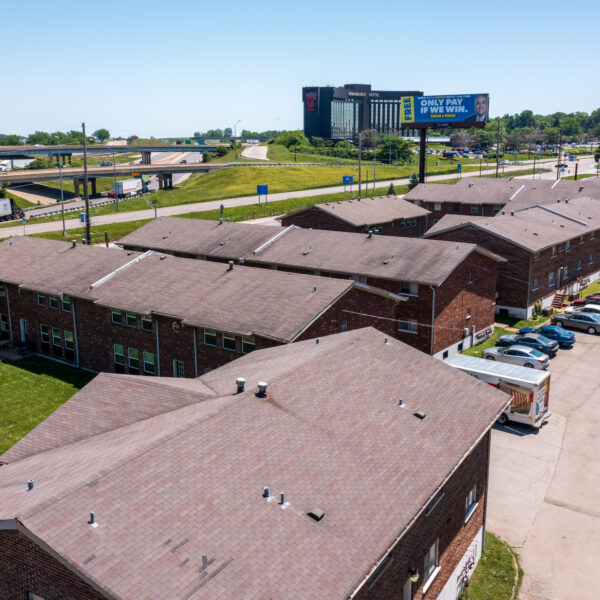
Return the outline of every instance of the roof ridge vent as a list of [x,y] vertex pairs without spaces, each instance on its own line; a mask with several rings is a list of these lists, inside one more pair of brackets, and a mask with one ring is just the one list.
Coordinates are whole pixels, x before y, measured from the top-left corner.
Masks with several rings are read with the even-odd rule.
[[322,520],[325,515],[325,513],[322,509],[315,507],[308,511],[307,515],[313,519],[318,522]]
[[160,257],[165,256],[165,254],[151,250],[148,250],[139,256],[116,269],[90,285],[90,290],[93,290],[127,269],[132,266],[146,258],[152,255],[156,255]]
[[257,254],[272,244],[292,230],[295,229],[300,229],[295,225],[291,225],[284,230],[285,231],[280,232],[268,240],[252,252],[255,256]]

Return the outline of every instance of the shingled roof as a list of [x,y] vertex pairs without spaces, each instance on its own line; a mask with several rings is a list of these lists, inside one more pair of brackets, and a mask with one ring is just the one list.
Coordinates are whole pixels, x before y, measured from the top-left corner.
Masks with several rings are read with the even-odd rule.
[[[261,600],[265,598],[345,599],[363,583],[368,573],[475,446],[510,400],[507,395],[375,330],[368,328],[253,353],[197,379],[198,391],[170,388],[168,381],[101,374],[1,459],[9,462],[0,468],[0,518],[5,528],[14,527],[59,558],[80,576],[113,599]],[[275,495],[284,490],[289,505],[285,510],[262,497],[264,485]],[[326,512],[318,524],[306,515],[316,505]],[[246,377],[246,391],[235,395],[235,377]],[[256,382],[269,382],[266,397],[256,396]],[[88,524],[89,509],[94,509],[98,528]],[[28,479],[34,480],[34,489],[26,492]],[[414,416],[415,410],[426,413],[424,420]]]
[[297,210],[278,219],[286,218],[313,209],[320,210],[356,227],[360,227],[386,223],[402,219],[410,219],[425,216],[431,212],[399,197],[393,196],[380,196],[361,199],[319,204]]

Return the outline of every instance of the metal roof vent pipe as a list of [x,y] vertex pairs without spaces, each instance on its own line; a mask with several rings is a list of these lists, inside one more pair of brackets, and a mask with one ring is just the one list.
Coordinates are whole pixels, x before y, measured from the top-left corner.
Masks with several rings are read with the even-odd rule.
[[76,240],[72,240],[72,248],[75,248],[77,244],[77,241]]
[[369,230],[368,233],[368,238],[372,238],[373,232],[373,230]]
[[242,257],[241,256],[238,260],[240,265],[243,265],[245,263],[245,259]]
[[98,527],[98,523],[95,520],[95,514],[93,510],[91,510],[90,513],[90,518],[88,522],[88,524],[92,525],[94,527]]
[[238,394],[244,391],[246,379],[242,377],[238,377],[235,382],[236,382],[237,392]]
[[32,480],[28,480],[27,485],[27,491],[29,491],[33,490],[34,486],[34,481]]
[[223,218],[219,218],[219,224],[222,224],[223,222]]
[[227,271],[233,271],[234,261],[229,260],[231,261],[228,261],[228,266],[229,264]]
[[264,381],[260,381],[262,382],[258,382],[257,387],[258,385],[258,397],[264,397],[266,396],[268,384]]
[[282,509],[286,509],[290,504],[290,503],[285,501],[285,494],[286,493],[282,492],[280,494],[280,500],[279,505],[280,505]]

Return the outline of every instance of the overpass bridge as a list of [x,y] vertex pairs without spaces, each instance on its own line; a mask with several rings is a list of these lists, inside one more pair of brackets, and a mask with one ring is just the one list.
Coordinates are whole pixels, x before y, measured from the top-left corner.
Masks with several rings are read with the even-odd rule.
[[[137,145],[123,145],[119,146],[92,144],[87,146],[87,154],[107,154],[142,153],[142,164],[151,164],[151,152],[186,153],[194,153],[213,152],[217,151],[217,146],[184,144],[178,145],[151,144]],[[15,159],[20,159],[38,155],[55,156],[58,164],[61,159],[63,165],[71,160],[72,154],[83,154],[83,145],[71,145],[51,146],[27,145],[29,146],[0,146],[0,160]]]

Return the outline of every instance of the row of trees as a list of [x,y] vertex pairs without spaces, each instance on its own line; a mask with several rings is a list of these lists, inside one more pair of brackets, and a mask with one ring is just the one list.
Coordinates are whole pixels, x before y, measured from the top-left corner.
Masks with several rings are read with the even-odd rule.
[[[74,144],[83,144],[83,136],[82,131],[74,130],[66,132],[57,131],[52,133],[48,132],[37,131],[25,137],[15,134],[0,134],[0,145],[34,145],[38,144],[43,145],[57,145],[57,138],[61,145]],[[103,143],[111,137],[108,129],[102,128],[97,130],[87,139],[88,143],[93,143],[98,142]]]
[[[233,132],[232,128],[228,127],[223,129],[210,129],[204,132],[194,132],[193,138],[216,138],[231,137],[233,136]],[[244,129],[238,135],[243,138],[272,138],[281,133],[280,131],[274,130],[269,130],[261,132],[251,131]]]

